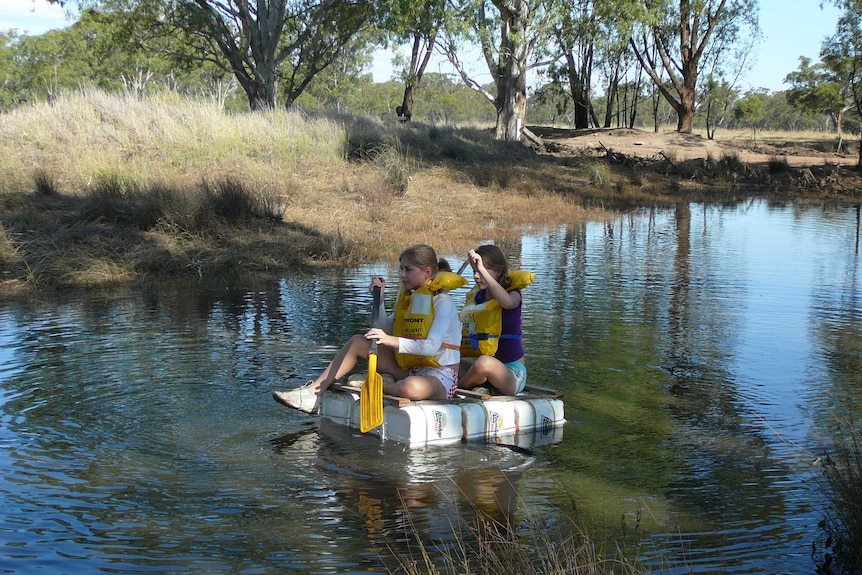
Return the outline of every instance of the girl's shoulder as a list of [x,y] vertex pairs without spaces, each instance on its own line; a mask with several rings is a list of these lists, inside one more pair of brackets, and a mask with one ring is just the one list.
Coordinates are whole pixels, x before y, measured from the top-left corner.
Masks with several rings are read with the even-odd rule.
[[436,293],[433,298],[433,304],[435,307],[439,305],[442,306],[450,305],[454,307],[455,305],[454,300],[451,294],[447,291],[442,291]]

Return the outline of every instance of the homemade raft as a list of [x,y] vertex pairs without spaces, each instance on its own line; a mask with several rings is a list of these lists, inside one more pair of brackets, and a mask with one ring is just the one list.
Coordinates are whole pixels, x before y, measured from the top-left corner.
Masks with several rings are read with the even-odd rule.
[[[479,440],[510,444],[527,448],[561,441],[563,424],[565,423],[562,393],[556,390],[528,386],[524,393],[514,396],[501,396],[476,393],[460,389],[454,399],[436,401],[432,400],[414,401],[384,394],[384,420],[382,425],[371,430],[366,434],[412,446],[452,444],[457,442]],[[335,383],[321,395],[319,414],[322,419],[359,430],[360,424],[359,381],[345,384]]]

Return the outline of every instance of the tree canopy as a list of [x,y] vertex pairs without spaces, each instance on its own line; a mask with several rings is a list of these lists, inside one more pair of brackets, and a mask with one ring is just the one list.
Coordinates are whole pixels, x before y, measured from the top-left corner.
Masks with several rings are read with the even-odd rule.
[[[755,0],[686,0],[654,2],[643,0],[644,13],[631,38],[630,43],[640,63],[653,80],[661,93],[678,114],[677,131],[691,134],[696,107],[698,80],[707,65],[715,67],[723,55],[740,41],[742,28],[751,28],[753,37],[758,27],[756,4]],[[665,84],[663,77],[669,79]]]
[[[673,121],[681,132],[706,124],[709,137],[720,127],[746,126],[749,114],[733,115],[742,96],[734,82],[757,32],[756,0],[456,0],[401,0],[385,3],[357,0],[69,0],[83,9],[77,24],[34,37],[10,32],[0,36],[0,106],[4,109],[89,83],[110,90],[142,91],[165,88],[217,98],[226,108],[258,110],[292,105],[385,115],[411,108],[416,97],[422,118],[431,121],[493,120],[498,138],[517,139],[526,123],[559,122],[579,127],[648,126],[654,129]],[[855,3],[836,0],[846,13],[835,37],[825,44],[819,64],[808,61],[786,77],[792,88],[786,93],[756,93],[764,109],[763,127],[824,129],[846,123],[855,127],[859,116],[853,90],[856,73]],[[400,82],[372,83],[368,70],[372,50],[392,43],[411,47]],[[434,50],[448,56],[460,72],[450,76],[424,74],[425,65]],[[477,47],[491,82],[481,82],[464,71],[461,61]]]

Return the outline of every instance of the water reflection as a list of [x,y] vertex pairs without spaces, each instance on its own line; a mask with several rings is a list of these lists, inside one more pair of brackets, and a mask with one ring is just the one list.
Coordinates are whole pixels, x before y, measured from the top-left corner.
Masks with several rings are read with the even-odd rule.
[[368,325],[372,303],[365,287],[371,273],[397,281],[393,266],[380,265],[216,290],[174,283],[139,291],[65,296],[49,302],[7,305],[0,310],[0,555],[5,572],[260,572],[381,572],[381,550],[415,551],[417,536],[444,549],[457,543],[454,520],[479,510],[521,531],[528,516],[562,527],[576,514],[596,539],[616,542],[657,570],[669,564],[697,572],[758,573],[810,571],[822,497],[807,486],[816,471],[809,467],[837,413],[859,413],[862,336],[858,209],[745,204],[718,206],[688,205],[628,213],[615,219],[530,235],[508,245],[513,266],[538,272],[525,296],[524,327],[531,381],[565,389],[567,425],[560,444],[535,447],[530,454],[500,446],[471,444],[415,451],[329,428],[271,402],[271,390],[300,383],[324,367],[342,342]]
[[[768,524],[771,539],[769,569],[810,567],[805,545],[813,539],[818,516],[811,510],[819,495],[807,492],[804,481],[810,478],[809,406],[823,405],[809,394],[811,368],[824,363],[806,337],[811,331],[809,290],[820,286],[858,311],[859,283],[824,282],[824,261],[836,276],[858,280],[855,214],[848,210],[774,208],[757,202],[736,206],[680,206],[675,210],[646,210],[599,226],[589,225],[540,238],[529,249],[538,263],[549,253],[555,262],[543,275],[544,292],[564,294],[550,306],[536,312],[538,325],[553,325],[550,331],[527,330],[534,348],[549,351],[540,363],[546,377],[569,383],[567,414],[580,424],[551,456],[565,470],[557,480],[567,486],[596,525],[634,524],[653,541],[691,541],[695,551],[685,550],[686,562],[714,564],[719,553],[724,570],[757,571],[764,545],[743,533]],[[840,367],[829,379],[856,380],[858,372]],[[552,345],[557,333],[563,345]],[[858,329],[858,315],[849,320]],[[680,539],[679,530],[693,535]]]
[[[317,517],[318,535],[323,542],[333,536],[327,530],[344,531],[345,514],[351,516],[350,527],[344,535],[351,537],[353,547],[364,540],[367,547],[362,551],[371,558],[393,554],[402,558],[421,556],[423,550],[437,557],[445,549],[453,550],[469,543],[464,538],[469,533],[459,527],[462,521],[478,513],[502,526],[513,526],[519,497],[517,487],[522,475],[535,459],[521,451],[499,446],[476,444],[410,449],[402,445],[371,440],[351,429],[324,421],[320,425],[274,438],[272,443],[277,454],[292,466],[305,466],[308,471],[303,489],[328,498],[326,508],[334,510],[331,518],[325,513]],[[323,565],[307,565],[315,571]]]

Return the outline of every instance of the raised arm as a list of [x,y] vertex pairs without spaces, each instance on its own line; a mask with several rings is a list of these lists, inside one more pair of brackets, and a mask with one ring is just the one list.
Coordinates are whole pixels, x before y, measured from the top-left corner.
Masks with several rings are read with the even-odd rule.
[[513,309],[518,307],[521,303],[521,296],[520,292],[516,290],[510,292],[503,288],[491,272],[485,267],[481,255],[474,250],[469,250],[468,256],[475,271],[480,274],[487,286],[487,291],[490,296],[497,300],[504,309]]

